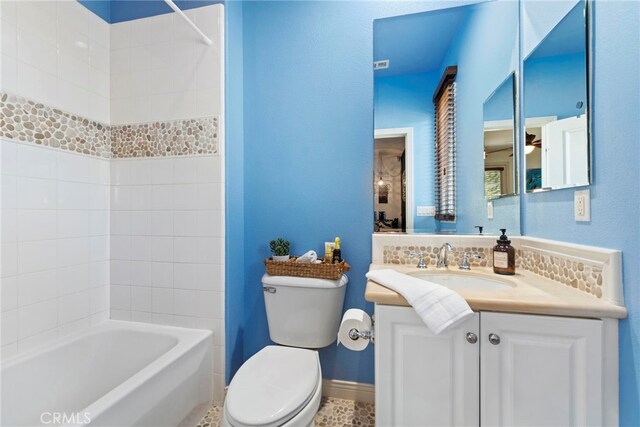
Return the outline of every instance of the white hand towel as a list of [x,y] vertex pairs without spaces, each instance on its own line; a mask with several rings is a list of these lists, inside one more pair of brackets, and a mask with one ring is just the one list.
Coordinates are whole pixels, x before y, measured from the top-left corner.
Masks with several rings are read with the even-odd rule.
[[366,274],[367,278],[393,290],[402,295],[411,305],[419,316],[434,334],[438,334],[448,328],[452,327],[468,318],[473,312],[464,298],[457,293],[443,286],[404,274],[391,269],[371,270]]
[[296,262],[313,263],[317,260],[317,255],[316,251],[310,250],[296,259]]

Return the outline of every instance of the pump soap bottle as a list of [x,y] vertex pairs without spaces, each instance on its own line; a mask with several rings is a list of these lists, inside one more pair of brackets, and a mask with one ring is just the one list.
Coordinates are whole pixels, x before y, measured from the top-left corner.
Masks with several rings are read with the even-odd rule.
[[506,235],[506,229],[499,229],[502,233],[493,250],[493,270],[495,274],[510,275],[515,275],[515,248],[510,245],[511,242]]

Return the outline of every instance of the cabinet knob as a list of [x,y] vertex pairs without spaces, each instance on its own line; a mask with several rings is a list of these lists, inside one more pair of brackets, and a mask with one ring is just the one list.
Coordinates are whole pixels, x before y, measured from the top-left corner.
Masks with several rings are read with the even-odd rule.
[[478,340],[478,339],[477,335],[471,332],[468,332],[466,335],[466,340],[471,344],[475,344]]
[[491,333],[488,337],[490,343],[494,345],[496,345],[500,344],[500,337],[496,334]]

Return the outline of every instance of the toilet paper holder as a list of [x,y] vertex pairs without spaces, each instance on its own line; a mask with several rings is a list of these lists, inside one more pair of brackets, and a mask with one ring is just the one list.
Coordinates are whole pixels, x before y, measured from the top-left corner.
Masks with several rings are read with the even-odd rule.
[[[369,340],[373,343],[375,343],[375,337],[373,331],[360,331],[356,328],[351,328],[348,333],[349,338],[354,341],[358,341],[356,340],[361,339]],[[375,320],[374,316],[370,316],[372,317],[372,328],[373,328]]]

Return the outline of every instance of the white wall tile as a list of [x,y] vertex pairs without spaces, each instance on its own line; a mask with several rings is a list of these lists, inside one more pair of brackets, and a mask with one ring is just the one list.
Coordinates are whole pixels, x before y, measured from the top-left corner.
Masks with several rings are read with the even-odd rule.
[[17,93],[31,99],[34,99],[46,104],[55,105],[60,106],[57,98],[58,92],[57,90],[58,84],[55,74],[55,66],[49,70],[51,72],[44,71],[20,61],[17,64]]
[[89,210],[59,210],[57,213],[57,238],[68,238],[89,236]]
[[127,211],[118,211],[112,210],[110,216],[110,229],[112,235],[131,235],[131,212]]
[[129,235],[114,235],[110,237],[111,259],[116,260],[132,260],[132,237]]
[[6,243],[11,242],[15,242],[17,239],[17,209],[1,209],[1,224],[0,228],[1,232],[1,241]]
[[108,309],[109,305],[109,286],[102,286],[100,287],[91,289],[90,294],[90,310],[91,314],[95,314]]
[[56,62],[57,50],[54,42],[55,38],[48,39],[39,37],[29,30],[18,26],[17,35],[17,59],[22,62],[42,71],[50,73],[55,73],[56,67]]
[[85,89],[89,90],[89,71],[90,67],[88,63],[79,59],[71,55],[62,52],[58,54],[57,63],[57,75],[58,79],[71,83]]
[[4,140],[0,140],[0,145],[1,155],[0,164],[1,168],[0,173],[3,175],[15,175],[17,172],[17,157],[18,143],[10,141]]
[[94,236],[90,238],[90,262],[107,261],[110,257],[110,236]]
[[10,311],[2,312],[1,319],[1,345],[4,346],[11,343],[16,342],[18,337],[18,310],[12,310]]
[[177,184],[190,183],[197,183],[197,161],[198,157],[186,157],[184,158],[180,158],[175,160],[174,164],[173,177],[173,183]]
[[173,296],[174,290],[173,289],[165,288],[152,288],[152,310],[154,313],[173,314],[174,294]]
[[0,65],[0,71],[2,74],[2,86],[5,91],[15,93],[19,93],[18,80],[18,63],[16,59],[6,55],[2,54],[0,58],[2,62]]
[[174,279],[174,270],[177,265],[171,262],[162,263],[160,262],[151,262],[151,284],[153,287],[168,288],[173,287]]
[[2,19],[1,24],[0,33],[2,37],[1,42],[1,49],[4,54],[8,56],[13,58],[17,58],[17,23]]
[[173,194],[173,185],[152,185],[151,192],[151,210],[169,210],[173,209],[174,205]]
[[57,176],[58,180],[67,181],[80,182],[85,183],[89,182],[90,170],[92,163],[88,157],[64,151],[51,151],[57,154]]
[[61,296],[79,292],[89,289],[90,277],[90,269],[88,264],[77,265],[68,267],[58,268],[56,281],[57,279],[58,296]]
[[111,284],[122,285],[130,285],[131,279],[131,261],[115,260],[112,259],[110,263],[110,276]]
[[173,237],[161,237],[151,236],[151,260],[157,262],[173,262]]
[[110,215],[108,210],[91,210],[89,213],[89,227],[90,235],[95,236],[102,236],[109,235],[110,231],[109,223],[110,219]]
[[151,298],[152,288],[148,287],[132,286],[131,291],[131,309],[137,311],[150,312],[152,306],[151,302]]
[[72,182],[59,181],[57,188],[57,199],[58,203],[57,205],[59,209],[89,209],[89,184]]
[[57,226],[57,212],[54,210],[34,210],[20,209],[20,214],[17,219],[17,232],[18,240],[23,241],[54,239],[58,236],[56,232]]
[[91,45],[87,35],[69,28],[63,27],[59,27],[57,34],[57,46],[59,54],[70,55],[80,60],[86,64],[90,64],[90,49]]
[[132,262],[131,271],[131,286],[152,286],[152,280],[151,276],[152,272],[152,263],[144,261],[139,261],[135,262]]
[[168,159],[154,159],[151,164],[152,178],[152,184],[172,184],[173,182],[174,161],[179,160],[170,158]]
[[37,241],[18,242],[18,274],[24,274],[56,268],[58,257],[58,249],[56,240],[41,240]]
[[125,48],[131,47],[131,28],[135,23],[128,21],[110,25],[110,49],[115,50]]
[[57,327],[57,307],[58,303],[57,299],[54,299],[23,307],[18,309],[18,338],[23,339],[31,336],[51,329]]
[[4,175],[4,173],[1,177],[2,203],[2,208],[8,209],[17,208],[17,177],[10,175]]
[[217,292],[175,289],[174,292],[174,314],[179,315],[189,315],[197,317],[217,317],[221,311],[221,294]]
[[57,242],[58,251],[57,258],[58,266],[62,267],[87,263],[89,262],[90,248],[90,239],[87,237],[80,237],[82,238],[59,239]]
[[[131,230],[133,235],[142,236],[148,236],[152,234],[152,211],[131,211]],[[170,214],[170,212],[164,212],[164,211],[160,213],[166,214],[166,213]]]
[[3,278],[6,277],[15,276],[18,271],[18,258],[17,245],[16,241],[11,243],[2,243],[1,253],[1,257],[0,272]]
[[2,312],[15,309],[17,307],[18,303],[17,277],[13,277],[1,278],[0,293],[1,310]]
[[40,148],[32,145],[22,144],[17,144],[16,158],[16,174],[21,177],[55,179],[57,172],[57,152],[53,150]]
[[56,298],[58,295],[57,278],[56,270],[53,269],[34,273],[20,275],[17,279],[17,302],[19,306],[24,306]]
[[131,286],[111,285],[110,305],[112,309],[125,310],[131,310]]
[[55,181],[36,178],[32,178],[18,177],[17,184],[17,207],[21,209],[52,209],[56,207],[58,189]]
[[90,315],[90,290],[68,295],[60,298],[58,302],[58,321],[60,325],[75,321],[79,319],[85,318]]

